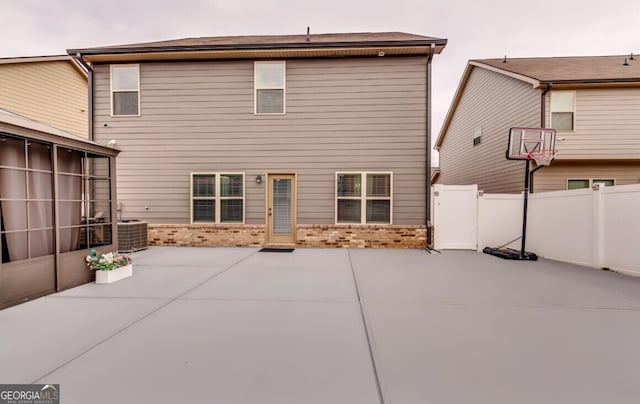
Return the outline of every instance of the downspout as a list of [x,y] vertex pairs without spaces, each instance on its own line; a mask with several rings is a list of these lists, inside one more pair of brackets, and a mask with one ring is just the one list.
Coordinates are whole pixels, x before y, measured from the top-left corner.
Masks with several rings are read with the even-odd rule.
[[[547,93],[551,90],[552,83],[548,83],[545,89],[541,94],[540,109],[540,128],[545,128],[546,124],[545,114],[546,106],[545,97]],[[534,191],[534,187],[533,174],[542,167],[537,167],[531,171],[529,175],[530,191],[532,194]]]
[[435,44],[432,43],[430,49],[427,61],[426,78],[426,165],[425,169],[426,183],[425,201],[426,215],[426,244],[425,246],[427,250],[433,249],[431,214],[431,131],[431,125],[432,121],[431,116],[432,115],[431,102],[432,84],[431,80],[432,62],[435,49]]
[[93,88],[94,84],[93,75],[93,70],[91,66],[83,60],[82,55],[79,51],[76,55],[76,60],[87,69],[88,75],[88,140],[93,142],[94,138],[94,103]]

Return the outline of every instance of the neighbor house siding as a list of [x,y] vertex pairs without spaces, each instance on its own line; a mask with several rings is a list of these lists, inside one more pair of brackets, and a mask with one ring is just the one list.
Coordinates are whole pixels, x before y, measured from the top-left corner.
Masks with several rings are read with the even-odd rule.
[[[478,184],[479,189],[489,192],[513,193],[523,191],[524,163],[517,161],[510,161],[505,158],[510,127],[540,127],[540,91],[533,89],[530,84],[481,68],[474,67],[470,75],[442,142],[439,158],[440,174],[437,183],[441,184],[458,185]],[[482,129],[481,144],[473,146],[474,131]]]
[[[558,150],[557,160],[571,159],[640,159],[640,88],[582,88],[575,90],[575,130],[571,132],[558,132],[556,145]],[[546,98],[546,123],[550,126],[549,109],[549,94]]]
[[87,78],[74,67],[71,61],[50,61],[46,62],[33,62],[0,64],[0,108],[2,108],[60,129],[86,138],[88,131],[88,118],[87,111],[88,105]]
[[105,144],[113,138],[121,152],[118,158],[118,194],[123,218],[141,218],[153,223],[189,223],[189,172],[244,172],[246,183],[246,224],[265,224],[265,183],[255,184],[255,177],[269,172],[296,173],[298,188],[298,224],[333,224],[335,219],[335,173],[339,171],[392,171],[394,180],[393,224],[425,224],[425,205],[426,57],[312,59],[288,60],[286,67],[286,114],[277,116],[254,116],[254,61],[220,61],[149,63],[140,63],[141,117],[110,117],[109,65],[95,65],[95,137],[97,142]]
[[533,188],[535,192],[541,192],[563,190],[567,189],[567,180],[572,179],[611,179],[615,180],[615,185],[623,185],[640,183],[640,165],[636,162],[626,161],[590,161],[584,162],[555,160],[550,167],[546,167],[538,171],[534,175],[534,184]]

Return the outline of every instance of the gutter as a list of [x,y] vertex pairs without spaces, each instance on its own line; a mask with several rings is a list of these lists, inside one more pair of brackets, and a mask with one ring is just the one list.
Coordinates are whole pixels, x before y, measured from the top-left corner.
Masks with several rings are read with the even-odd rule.
[[245,44],[223,45],[197,45],[165,46],[127,46],[106,48],[82,49],[69,49],[68,54],[103,55],[126,53],[172,52],[185,51],[229,50],[297,49],[316,48],[329,48],[338,47],[342,48],[363,47],[369,47],[373,48],[377,47],[394,46],[404,47],[409,46],[446,46],[447,39],[436,39],[434,40],[392,41],[379,41],[373,42],[369,41],[353,42],[317,42],[269,44]]
[[93,141],[94,139],[94,102],[93,89],[94,85],[93,74],[94,72],[91,66],[86,62],[84,60],[81,53],[77,52],[74,58],[88,71],[88,140]]
[[426,72],[426,151],[425,174],[426,187],[425,194],[425,198],[426,218],[425,222],[426,226],[426,248],[428,251],[433,249],[433,242],[431,234],[432,227],[431,220],[431,125],[432,121],[431,116],[431,102],[432,84],[431,80],[432,62],[435,49],[435,44],[432,43],[427,61]]

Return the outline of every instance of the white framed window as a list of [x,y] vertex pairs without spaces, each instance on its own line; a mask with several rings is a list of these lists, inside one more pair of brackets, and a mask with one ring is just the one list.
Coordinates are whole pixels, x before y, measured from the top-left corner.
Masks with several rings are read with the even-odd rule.
[[337,224],[392,224],[392,172],[336,172],[336,193],[335,220]]
[[139,65],[135,64],[128,64],[126,65],[111,65],[110,77],[111,87],[111,116],[140,116],[140,88]]
[[190,219],[191,223],[244,223],[245,213],[245,178],[244,173],[225,173],[207,172],[203,173],[196,172],[191,173],[190,190],[191,198]]
[[282,61],[273,61],[257,62],[254,62],[254,112],[256,115],[285,114],[286,62]]
[[481,144],[482,128],[480,127],[473,131],[473,145],[474,147],[480,144]]
[[551,127],[559,131],[573,131],[575,122],[575,91],[551,91],[551,98],[550,106],[551,116]]
[[591,188],[594,183],[603,183],[607,186],[615,186],[615,179],[601,179],[595,178],[597,179],[567,179],[567,190]]

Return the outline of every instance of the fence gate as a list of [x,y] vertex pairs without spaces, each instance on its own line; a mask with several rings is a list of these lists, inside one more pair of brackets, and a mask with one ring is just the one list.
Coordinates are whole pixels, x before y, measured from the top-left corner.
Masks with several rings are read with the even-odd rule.
[[478,189],[477,185],[446,185],[436,184],[433,189],[434,201],[434,248],[439,249],[468,249],[475,250],[477,246],[477,207]]

